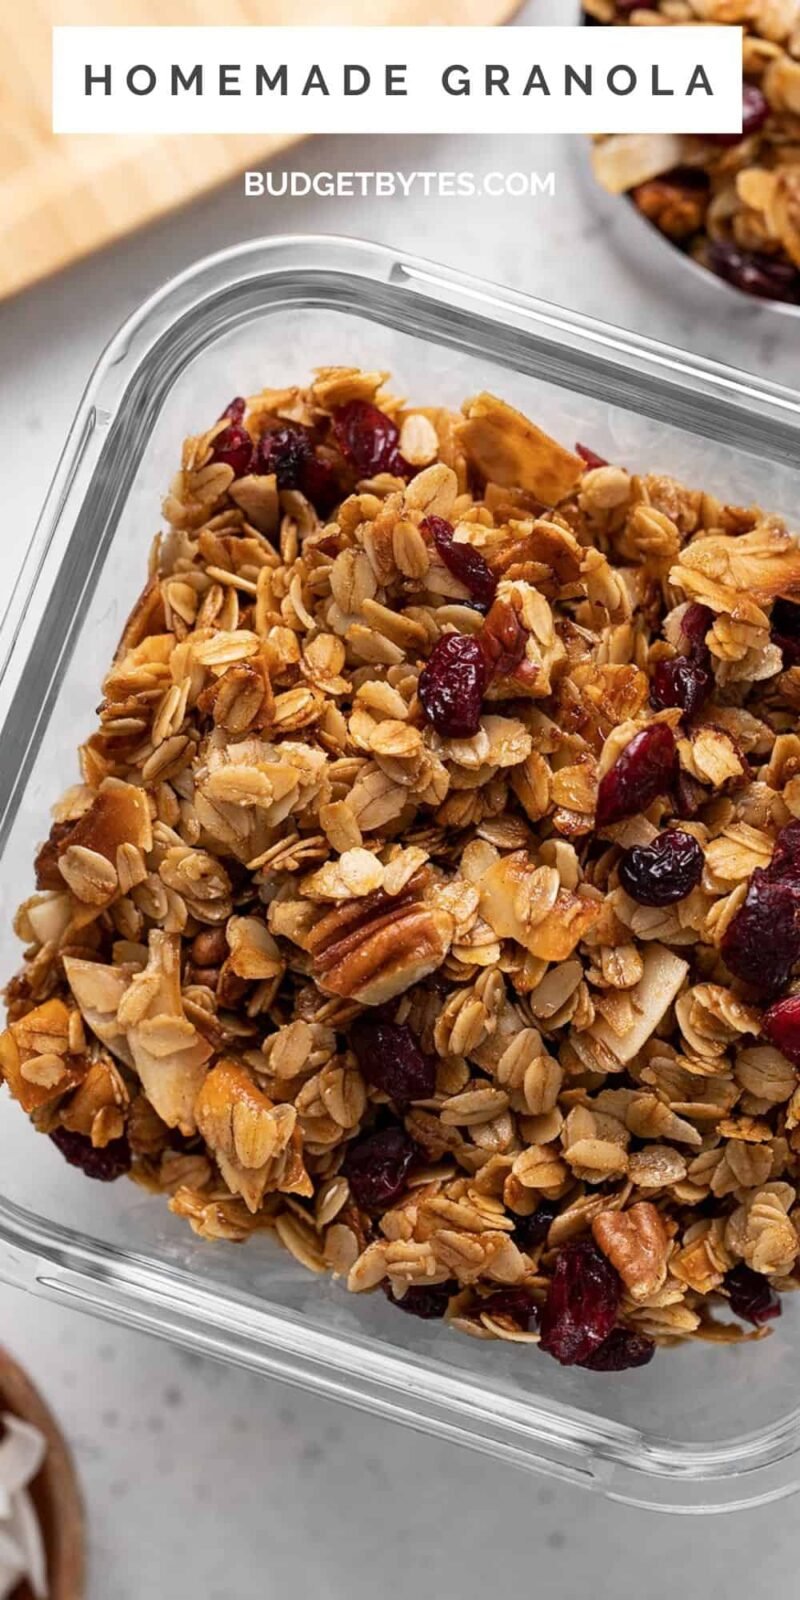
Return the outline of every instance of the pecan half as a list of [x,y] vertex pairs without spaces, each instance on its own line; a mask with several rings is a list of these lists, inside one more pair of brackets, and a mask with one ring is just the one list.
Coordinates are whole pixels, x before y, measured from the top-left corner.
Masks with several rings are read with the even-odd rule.
[[685,239],[702,227],[708,209],[710,194],[709,190],[696,183],[683,183],[673,177],[667,176],[660,178],[655,178],[637,186],[633,192],[634,201],[639,211],[671,238],[675,240]]
[[597,1244],[616,1269],[633,1299],[644,1300],[661,1288],[666,1278],[669,1236],[661,1215],[652,1203],[644,1201],[634,1205],[627,1211],[603,1211],[592,1221],[592,1231]]
[[441,965],[449,950],[455,923],[448,911],[430,905],[414,894],[414,885],[424,877],[421,873],[412,880],[406,893],[392,898],[382,891],[343,905],[323,918],[308,938],[308,947],[313,957],[313,973],[322,991],[359,1001],[362,1005],[379,1005],[400,994]]

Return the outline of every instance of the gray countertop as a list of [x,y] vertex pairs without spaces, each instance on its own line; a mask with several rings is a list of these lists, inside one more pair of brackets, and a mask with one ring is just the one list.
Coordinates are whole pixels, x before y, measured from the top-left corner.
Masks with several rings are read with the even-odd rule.
[[[91,1600],[246,1600],[288,1592],[329,1600],[425,1600],[433,1594],[479,1600],[487,1593],[666,1597],[764,1595],[790,1600],[800,1551],[796,1507],[790,1501],[744,1515],[689,1522],[626,1509],[369,1418],[0,1288],[0,1340],[27,1364],[59,1414],[75,1449],[88,1500],[92,1558]],[[791,384],[796,372],[799,325],[691,278],[632,222],[622,205],[590,192],[580,140],[469,140],[408,138],[388,142],[355,138],[308,142],[290,155],[285,165],[309,173],[343,168],[555,172],[555,199],[245,199],[239,182],[0,308],[0,431],[6,462],[0,592],[5,592],[34,521],[83,385],[107,337],[148,292],[199,255],[262,232],[332,232],[364,236],[494,279]],[[537,0],[536,21],[564,20],[560,0]]]

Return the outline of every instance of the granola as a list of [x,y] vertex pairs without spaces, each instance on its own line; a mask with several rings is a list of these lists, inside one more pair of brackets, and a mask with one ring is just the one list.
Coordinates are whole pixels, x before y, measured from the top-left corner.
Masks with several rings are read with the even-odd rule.
[[725,24],[743,27],[743,134],[696,137],[670,134],[614,135],[595,141],[593,161],[596,178],[613,194],[628,194],[639,211],[671,241],[712,272],[746,292],[762,298],[800,304],[800,0],[632,0],[583,0],[584,18],[590,23],[641,26]]
[[483,1338],[536,1344],[561,1361],[610,1372],[648,1362],[658,1344],[761,1338],[799,1277],[800,995],[792,990],[800,936],[800,550],[780,518],[559,444],[503,401],[482,393],[455,415],[437,406],[416,410],[386,393],[386,375],[330,367],[309,384],[235,399],[207,431],[186,441],[144,587],[104,681],[97,726],[80,750],[81,779],[61,799],[36,861],[37,890],[16,912],[25,965],[8,986],[0,1069],[11,1094],[69,1162],[105,1181],[128,1172],[206,1239],[238,1242],[267,1229],[311,1272],[331,1272],[356,1293],[383,1289],[395,1307]]

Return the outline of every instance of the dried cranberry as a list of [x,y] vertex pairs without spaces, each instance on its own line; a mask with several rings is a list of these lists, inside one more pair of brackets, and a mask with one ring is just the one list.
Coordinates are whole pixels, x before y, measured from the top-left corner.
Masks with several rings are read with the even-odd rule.
[[266,431],[262,436],[256,451],[253,470],[262,475],[274,474],[278,488],[282,490],[299,489],[323,516],[337,503],[340,493],[339,483],[333,463],[316,455],[312,432],[303,425],[289,421]]
[[468,635],[447,634],[438,641],[419,677],[418,692],[425,715],[439,734],[447,738],[469,738],[478,732],[484,694],[489,682],[489,671],[485,654],[478,639]]
[[384,1291],[391,1304],[398,1309],[425,1320],[437,1320],[443,1318],[446,1314],[450,1297],[459,1291],[457,1282],[451,1280],[445,1283],[428,1286],[423,1284],[410,1286],[401,1298],[395,1298],[389,1285],[384,1284]]
[[776,1002],[764,1015],[762,1023],[762,1031],[766,1038],[794,1064],[800,1067],[800,994],[796,994]]
[[513,1287],[496,1291],[485,1298],[477,1302],[473,1309],[477,1313],[484,1313],[492,1317],[505,1317],[514,1321],[522,1331],[534,1331],[538,1325],[539,1315],[537,1306],[531,1295],[524,1288]]
[[616,0],[618,14],[626,16],[637,10],[652,10],[657,8],[658,0]]
[[433,538],[438,554],[448,569],[467,589],[471,597],[482,606],[490,607],[495,597],[498,580],[482,554],[470,543],[455,541],[453,526],[443,518],[433,516],[423,519],[421,530]]
[[769,866],[765,869],[756,869],[751,876],[746,897],[724,934],[721,948],[726,964],[736,976],[770,994],[774,993],[784,985],[800,955],[800,822],[792,822],[779,833]]
[[635,735],[603,778],[599,787],[595,825],[601,830],[637,812],[642,812],[661,794],[668,790],[673,780],[676,766],[676,750],[674,736],[668,723],[656,723]]
[[789,667],[800,663],[800,605],[782,599],[777,601],[773,607],[770,620],[772,641],[778,645],[782,651],[784,666]]
[[558,1213],[558,1208],[553,1202],[543,1201],[530,1216],[517,1218],[512,1236],[515,1243],[521,1250],[530,1251],[546,1241],[551,1225]]
[[54,1130],[49,1136],[69,1165],[80,1168],[87,1177],[104,1182],[113,1181],[129,1171],[132,1163],[130,1147],[126,1136],[111,1141],[102,1148],[94,1146],[88,1137],[61,1127]]
[[704,660],[708,658],[709,653],[705,644],[705,637],[714,622],[714,614],[710,608],[698,602],[692,602],[687,606],[680,619],[680,630],[690,643],[693,655],[702,649]]
[[710,187],[709,177],[703,169],[695,168],[685,165],[677,165],[661,174],[659,181],[676,187],[684,191],[693,191],[698,194],[707,191]]
[[708,797],[701,783],[682,770],[677,775],[675,786],[675,813],[682,820],[689,821],[695,819]]
[[747,136],[759,131],[768,118],[770,109],[766,98],[758,86],[746,82],[743,87],[743,134]]
[[399,450],[399,431],[396,424],[373,404],[355,398],[333,412],[333,429],[335,438],[346,460],[354,466],[361,477],[370,477],[383,471],[407,478],[413,476],[413,469],[402,457]]
[[305,461],[300,470],[298,487],[319,513],[324,517],[333,509],[340,497],[340,488],[336,472],[332,463],[315,454]]
[[254,457],[253,442],[249,433],[242,423],[246,403],[242,397],[236,397],[223,412],[221,418],[231,418],[229,426],[220,432],[213,441],[211,458],[213,462],[229,466],[232,470],[236,479],[250,473]]
[[304,426],[289,421],[265,432],[259,442],[256,455],[256,471],[265,475],[274,474],[279,489],[294,489],[299,487],[300,473],[313,454],[313,446],[310,433]]
[[766,1277],[741,1262],[726,1274],[724,1284],[729,1293],[730,1305],[735,1315],[758,1326],[781,1315],[782,1308],[780,1298]]
[[689,646],[688,652],[680,654],[669,660],[659,661],[655,666],[650,688],[651,703],[659,710],[678,706],[687,717],[694,715],[704,704],[714,685],[710,653],[705,643],[705,636],[713,622],[713,615],[707,607],[699,604],[690,604],[681,618],[680,629]]
[[745,138],[759,131],[769,117],[769,104],[760,89],[754,84],[744,83],[742,95],[742,132],[726,134],[722,133],[704,135],[708,142],[724,147],[735,145]]
[[723,935],[721,947],[725,962],[734,975],[768,994],[774,994],[787,982],[800,953],[800,891],[790,881],[770,878],[769,869],[756,869],[752,874],[745,899]]
[[348,1145],[342,1169],[348,1180],[352,1196],[357,1205],[368,1210],[384,1209],[392,1205],[403,1192],[408,1171],[417,1153],[417,1146],[402,1127],[396,1124],[360,1137]]
[[246,408],[246,401],[244,397],[236,396],[226,407],[221,414],[219,420],[226,420],[238,423],[242,421]]
[[618,1372],[647,1365],[653,1358],[656,1348],[653,1340],[644,1334],[621,1326],[613,1329],[606,1339],[585,1359],[577,1364],[594,1371],[603,1372]]
[[655,666],[650,688],[650,701],[656,709],[680,707],[688,718],[694,715],[704,704],[713,686],[713,675],[704,665],[688,656],[677,656],[669,660],[659,661]]
[[785,826],[778,835],[767,872],[771,879],[790,879],[800,886],[800,821],[793,821]]
[[592,470],[606,466],[609,464],[607,460],[598,454],[589,447],[577,442],[575,448],[576,453],[585,462],[587,469]]
[[698,841],[690,834],[675,827],[662,832],[649,846],[632,847],[624,853],[619,866],[619,877],[624,890],[639,904],[651,906],[665,906],[673,904],[687,896],[699,884],[705,859]]
[[436,1061],[423,1052],[408,1025],[365,1016],[356,1021],[351,1031],[350,1040],[362,1074],[366,1081],[388,1094],[400,1105],[434,1095],[436,1080]]
[[541,1315],[541,1347],[565,1366],[586,1361],[610,1334],[615,1325],[621,1292],[621,1280],[610,1262],[590,1240],[581,1240],[566,1245],[559,1252],[545,1305]]
[[800,299],[800,271],[791,263],[765,255],[741,251],[735,245],[722,241],[715,241],[710,244],[707,254],[707,264],[713,272],[744,292],[759,298],[773,299],[787,303],[798,303]]

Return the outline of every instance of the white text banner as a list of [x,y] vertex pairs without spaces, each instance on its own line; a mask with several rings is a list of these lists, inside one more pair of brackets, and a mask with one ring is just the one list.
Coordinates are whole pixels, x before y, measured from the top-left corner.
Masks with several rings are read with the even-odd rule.
[[564,27],[162,27],[56,27],[53,31],[53,126],[55,133],[156,134],[249,133],[536,133],[540,132],[727,133],[741,130],[742,29],[729,26],[643,28]]

